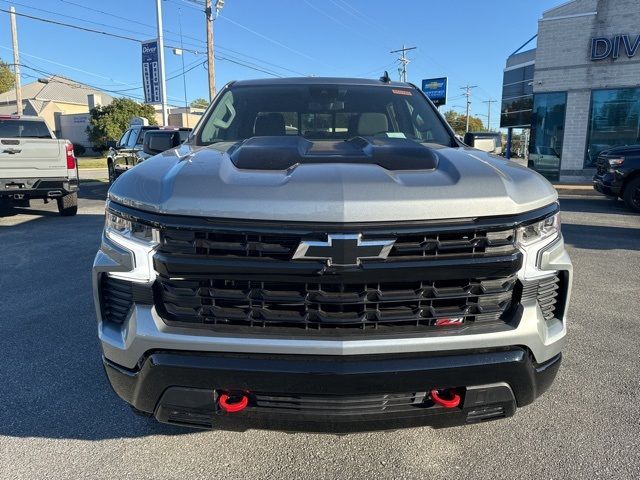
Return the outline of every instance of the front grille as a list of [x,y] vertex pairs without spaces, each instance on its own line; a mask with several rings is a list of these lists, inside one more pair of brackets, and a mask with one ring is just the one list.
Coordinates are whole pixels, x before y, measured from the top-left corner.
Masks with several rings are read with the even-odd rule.
[[536,299],[541,310],[545,320],[550,320],[559,316],[557,311],[560,286],[560,280],[559,276],[555,275],[552,277],[546,277],[542,279],[523,282],[522,291],[522,301],[527,300]]
[[504,320],[505,314],[512,305],[513,288],[517,278],[513,275],[505,278],[364,283],[273,282],[249,280],[192,280],[160,278],[157,288],[157,295],[164,318],[169,321],[203,325],[222,328],[234,326],[257,327],[287,327],[307,329],[383,329],[387,327],[435,327],[443,323],[458,327]]
[[[222,221],[218,223],[192,225],[187,222],[161,228],[159,247],[153,261],[158,274],[154,290],[156,308],[161,317],[170,325],[205,327],[216,331],[251,334],[358,335],[365,331],[369,334],[422,333],[430,329],[461,330],[478,326],[488,329],[511,322],[518,305],[516,273],[522,264],[522,257],[515,245],[515,221],[470,221],[464,224],[444,223],[440,225],[388,224],[354,227],[298,224],[279,224]],[[362,259],[360,265],[334,265],[318,259],[292,259],[302,240],[326,242],[336,233],[359,234],[362,241],[375,240],[394,240],[393,247],[386,259]]]
[[[285,233],[279,234],[257,233],[241,233],[230,231],[198,231],[174,229],[164,229],[161,234],[160,252],[204,256],[214,258],[260,258],[280,260],[291,260],[295,251],[302,240],[313,241],[327,241],[327,233]],[[410,232],[397,235],[371,233],[363,235],[362,240],[369,240],[395,238],[395,243],[387,258],[405,260],[413,258],[436,257],[474,257],[503,254],[515,251],[513,229],[494,231],[479,230],[438,233]]]
[[597,161],[596,162],[596,171],[598,175],[603,175],[607,173],[608,169],[608,163],[606,158],[604,157],[598,157]]

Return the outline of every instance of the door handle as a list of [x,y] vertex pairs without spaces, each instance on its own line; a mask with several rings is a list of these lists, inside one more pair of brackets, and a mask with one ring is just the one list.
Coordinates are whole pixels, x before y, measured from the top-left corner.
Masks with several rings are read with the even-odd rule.
[[14,154],[20,153],[21,151],[21,149],[8,148],[3,150],[3,153]]

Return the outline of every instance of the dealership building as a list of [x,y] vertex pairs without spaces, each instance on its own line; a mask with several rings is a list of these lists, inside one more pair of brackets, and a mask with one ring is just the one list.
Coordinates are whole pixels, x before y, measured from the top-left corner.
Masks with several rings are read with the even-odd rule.
[[530,129],[529,165],[554,181],[592,175],[595,160],[600,152],[612,146],[640,143],[640,0],[573,0],[544,12],[538,24],[537,48],[529,50],[520,49],[508,58],[504,69],[501,114],[501,127],[508,128],[510,138],[514,128]]

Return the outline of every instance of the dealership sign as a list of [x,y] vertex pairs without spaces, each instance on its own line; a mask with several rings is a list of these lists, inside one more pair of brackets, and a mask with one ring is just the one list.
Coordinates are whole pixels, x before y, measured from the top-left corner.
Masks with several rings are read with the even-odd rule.
[[158,104],[162,103],[162,97],[160,85],[159,56],[157,40],[151,40],[142,43],[142,66],[143,84],[145,103],[152,104]]
[[617,59],[624,53],[628,58],[632,58],[640,49],[640,35],[634,37],[630,35],[617,35],[611,38],[603,37],[596,37],[591,39],[591,61],[603,60],[607,58]]
[[447,77],[442,77],[438,78],[426,79],[422,80],[422,90],[429,99],[437,106],[445,105],[447,101]]

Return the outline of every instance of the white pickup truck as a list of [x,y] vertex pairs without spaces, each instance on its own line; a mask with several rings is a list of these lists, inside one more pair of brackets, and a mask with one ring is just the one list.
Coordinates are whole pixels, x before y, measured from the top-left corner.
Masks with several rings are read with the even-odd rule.
[[0,204],[20,206],[30,206],[30,200],[41,199],[46,203],[54,198],[57,202],[59,212],[63,217],[77,214],[78,191],[79,187],[77,164],[73,149],[73,144],[67,140],[56,138],[43,119],[35,116],[26,116],[10,115],[0,117]]

